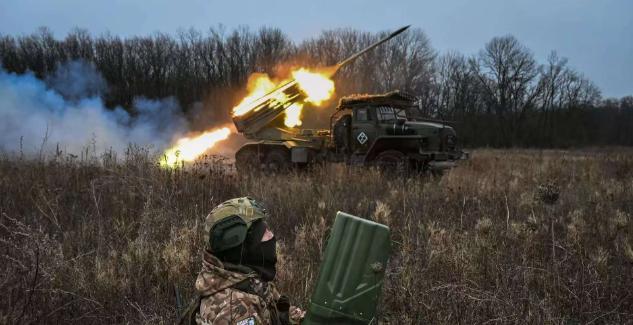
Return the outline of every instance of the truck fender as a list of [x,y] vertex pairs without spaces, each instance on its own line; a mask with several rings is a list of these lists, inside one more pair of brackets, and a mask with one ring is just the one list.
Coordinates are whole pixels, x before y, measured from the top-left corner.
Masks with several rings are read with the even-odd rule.
[[375,159],[378,154],[383,151],[388,150],[395,150],[399,151],[408,156],[410,152],[411,153],[418,153],[422,136],[416,135],[411,136],[383,136],[376,138],[376,139],[369,148],[365,157],[365,162],[369,162]]

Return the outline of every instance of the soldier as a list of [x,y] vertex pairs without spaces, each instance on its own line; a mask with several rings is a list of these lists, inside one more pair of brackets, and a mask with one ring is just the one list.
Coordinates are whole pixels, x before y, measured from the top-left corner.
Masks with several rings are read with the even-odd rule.
[[288,298],[280,295],[271,281],[276,277],[276,238],[264,220],[267,215],[266,211],[256,200],[246,197],[229,200],[219,205],[207,216],[205,224],[205,248],[201,270],[194,285],[199,297],[188,309],[181,322],[192,324],[236,324],[240,325],[261,324],[298,324],[306,313],[297,307],[290,306]]

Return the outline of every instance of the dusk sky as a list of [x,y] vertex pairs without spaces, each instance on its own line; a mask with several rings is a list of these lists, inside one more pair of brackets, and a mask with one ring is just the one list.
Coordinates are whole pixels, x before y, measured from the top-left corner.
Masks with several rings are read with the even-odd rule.
[[438,51],[456,50],[466,54],[475,54],[494,36],[512,34],[533,51],[539,62],[544,62],[550,51],[556,50],[560,56],[567,57],[571,66],[583,73],[600,87],[605,97],[633,95],[633,0],[499,0],[361,1],[341,1],[325,0],[315,1],[283,0],[279,1],[155,0],[151,1],[131,0],[87,1],[83,0],[0,0],[0,34],[18,35],[31,33],[41,26],[48,26],[60,39],[73,27],[85,28],[96,34],[108,31],[119,36],[145,35],[157,31],[173,33],[179,29],[192,27],[204,31],[209,27],[221,24],[229,28],[245,25],[253,29],[263,26],[281,27],[295,42],[315,36],[322,30],[343,27],[349,27],[372,32],[391,29],[410,24],[425,31]]

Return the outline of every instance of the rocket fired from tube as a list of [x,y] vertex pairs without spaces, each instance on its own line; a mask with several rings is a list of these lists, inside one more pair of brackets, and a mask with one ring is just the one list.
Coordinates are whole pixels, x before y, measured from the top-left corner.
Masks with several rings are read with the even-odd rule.
[[[361,56],[382,44],[388,41],[408,29],[411,25],[407,25],[398,29],[390,34],[384,38],[370,45],[362,50],[339,62],[333,66],[322,69],[326,73],[331,77],[335,75],[342,67],[351,63],[357,59]],[[286,83],[276,88],[260,98],[252,102],[255,106],[266,101],[266,98],[270,98],[275,95],[270,95],[281,90],[289,89],[293,87],[297,83],[297,79],[292,79]]]
[[[265,126],[270,120],[275,118],[292,107],[300,107],[306,99],[310,101],[310,94],[306,92],[306,83],[295,75],[294,78],[280,84],[264,94],[257,97],[246,98],[237,106],[233,110],[233,120],[239,132],[248,132],[248,125],[255,125],[259,128]],[[353,62],[361,56],[393,38],[408,29],[411,25],[407,25],[398,29],[380,40],[332,66],[318,69],[318,73],[312,74],[319,74],[325,79],[329,80],[343,67]],[[296,123],[293,125],[300,125],[300,123]]]
[[411,26],[409,25],[402,27],[395,31],[390,34],[384,38],[374,43],[362,50],[356,53],[342,61],[341,61],[334,66],[335,68],[333,75],[335,74],[344,66],[351,63],[364,54],[373,49],[393,38],[408,29]]

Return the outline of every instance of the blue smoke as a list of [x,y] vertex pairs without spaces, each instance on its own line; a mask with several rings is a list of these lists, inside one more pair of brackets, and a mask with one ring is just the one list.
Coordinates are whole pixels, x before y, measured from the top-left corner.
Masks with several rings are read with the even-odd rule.
[[90,148],[97,155],[108,150],[123,152],[131,143],[155,151],[163,150],[176,137],[187,131],[187,123],[176,100],[170,97],[159,100],[151,100],[144,98],[135,98],[133,110],[139,114],[132,116],[119,106],[114,109],[107,109],[99,96],[108,90],[106,82],[94,67],[81,61],[74,61],[60,66],[55,73],[44,81],[38,79],[31,73],[17,75],[0,69],[0,151],[14,153],[21,152],[28,154],[53,151],[58,149],[68,153],[77,154]]

